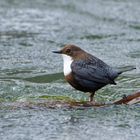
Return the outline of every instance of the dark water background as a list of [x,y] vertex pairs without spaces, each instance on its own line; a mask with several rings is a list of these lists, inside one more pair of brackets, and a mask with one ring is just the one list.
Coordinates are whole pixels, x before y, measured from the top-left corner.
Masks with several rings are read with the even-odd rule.
[[0,140],[88,140],[135,140],[140,140],[140,105],[124,106],[126,105],[97,108],[91,108],[82,110],[76,109],[50,109],[43,107],[37,107],[29,108],[19,107],[13,108],[13,104],[25,103],[31,100],[34,102],[40,102],[40,97],[45,96],[58,96],[74,98],[77,100],[87,100],[87,95],[73,89],[63,80],[62,69],[62,57],[51,53],[52,50],[57,50],[63,47],[64,44],[71,43],[78,45],[98,57],[102,59],[109,64],[116,67],[136,66],[136,70],[121,75],[117,80],[118,86],[108,86],[98,91],[95,98],[99,101],[108,102],[121,98],[124,94],[128,95],[140,89],[140,0],[64,0],[0,0]]

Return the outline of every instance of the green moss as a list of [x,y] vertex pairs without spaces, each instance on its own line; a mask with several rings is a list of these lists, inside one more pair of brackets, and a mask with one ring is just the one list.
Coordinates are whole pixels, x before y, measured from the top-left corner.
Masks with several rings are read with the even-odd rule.
[[0,98],[0,102],[3,102],[5,100],[2,98]]
[[60,100],[63,101],[61,100],[68,101],[75,101],[75,100],[69,97],[65,96],[51,96],[47,95],[43,95],[38,97],[41,99],[45,99],[54,100]]

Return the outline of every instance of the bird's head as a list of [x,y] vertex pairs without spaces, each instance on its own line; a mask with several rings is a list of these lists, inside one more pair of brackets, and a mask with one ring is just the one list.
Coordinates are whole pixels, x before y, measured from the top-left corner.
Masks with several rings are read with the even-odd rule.
[[64,45],[66,46],[62,49],[58,51],[53,51],[53,53],[56,53],[64,55],[71,57],[71,59],[80,59],[80,58],[85,52],[85,51],[78,47],[74,45],[70,44],[66,45]]

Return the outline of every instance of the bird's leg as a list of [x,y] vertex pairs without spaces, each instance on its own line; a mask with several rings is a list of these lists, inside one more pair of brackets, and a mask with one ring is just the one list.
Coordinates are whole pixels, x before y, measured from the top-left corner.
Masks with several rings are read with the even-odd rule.
[[96,103],[93,97],[94,97],[95,92],[92,92],[91,94],[90,92],[89,101],[90,102],[94,104],[96,104]]

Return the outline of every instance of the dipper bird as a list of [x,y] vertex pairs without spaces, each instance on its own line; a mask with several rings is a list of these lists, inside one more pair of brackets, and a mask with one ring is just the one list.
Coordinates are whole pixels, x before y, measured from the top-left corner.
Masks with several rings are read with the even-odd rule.
[[64,69],[64,75],[66,80],[70,85],[76,89],[85,92],[90,92],[89,101],[94,102],[93,98],[96,91],[101,88],[109,84],[113,84],[116,85],[115,81],[114,81],[121,73],[135,69],[136,68],[132,68],[125,70],[118,70],[108,65],[104,62],[98,58],[90,54],[78,47],[74,45],[68,44],[70,45],[65,45],[65,47],[59,51],[53,51],[53,53],[55,53],[62,54],[64,63],[63,71]]

